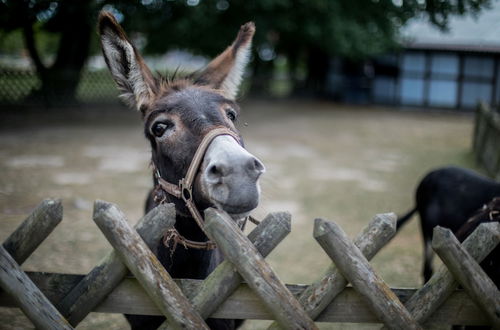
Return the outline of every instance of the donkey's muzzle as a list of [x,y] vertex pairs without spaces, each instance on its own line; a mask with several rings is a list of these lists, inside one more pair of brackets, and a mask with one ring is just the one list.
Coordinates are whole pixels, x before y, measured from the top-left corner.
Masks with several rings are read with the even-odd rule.
[[258,180],[265,171],[263,163],[242,147],[231,136],[218,136],[210,145],[205,156],[202,168],[201,184],[212,203],[229,213],[233,214],[249,212],[258,205],[260,194],[260,190]]

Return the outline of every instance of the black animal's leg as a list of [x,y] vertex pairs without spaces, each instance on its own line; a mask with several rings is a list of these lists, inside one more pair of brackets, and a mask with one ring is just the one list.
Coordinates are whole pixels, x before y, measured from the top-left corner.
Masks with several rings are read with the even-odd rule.
[[424,241],[424,260],[423,271],[424,283],[425,283],[431,278],[433,271],[432,266],[432,262],[434,254],[431,243],[431,239],[425,236]]

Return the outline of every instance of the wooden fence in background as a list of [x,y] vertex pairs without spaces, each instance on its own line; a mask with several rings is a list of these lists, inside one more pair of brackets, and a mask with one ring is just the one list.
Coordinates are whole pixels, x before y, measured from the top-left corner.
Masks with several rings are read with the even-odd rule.
[[483,103],[480,103],[477,108],[473,140],[473,148],[477,162],[486,169],[489,175],[490,175],[497,180],[500,180],[500,112],[495,112],[487,105]]
[[[316,219],[313,236],[333,261],[321,279],[309,285],[285,285],[264,259],[291,230],[291,216],[287,213],[271,213],[246,237],[227,215],[214,209],[205,211],[205,229],[227,258],[204,280],[172,279],[153,254],[164,232],[175,224],[174,206],[162,205],[153,210],[131,228],[117,206],[103,201],[95,201],[93,219],[114,248],[88,275],[77,275],[46,273],[24,273],[19,266],[37,247],[62,219],[62,206],[59,200],[44,200],[0,248],[0,306],[20,307],[38,329],[69,329],[75,326],[91,312],[154,315],[165,315],[168,319],[160,328],[206,329],[206,317],[275,320],[269,328],[298,329],[315,329],[318,322],[383,323],[389,329],[419,329],[430,324],[500,325],[500,293],[477,264],[492,251],[500,241],[500,223],[483,224],[460,245],[448,229],[436,228],[433,245],[446,264],[420,289],[390,289],[367,262],[395,235],[395,214],[378,214],[352,242],[335,222]],[[465,289],[457,290],[459,283]],[[129,270],[134,276],[128,276]]]

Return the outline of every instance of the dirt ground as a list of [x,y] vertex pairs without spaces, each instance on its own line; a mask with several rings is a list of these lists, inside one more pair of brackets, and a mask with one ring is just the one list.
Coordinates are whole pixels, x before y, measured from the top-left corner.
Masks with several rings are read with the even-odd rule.
[[[268,212],[286,210],[292,213],[292,232],[268,258],[282,280],[288,283],[309,283],[318,278],[331,262],[312,237],[313,219],[320,217],[338,222],[351,237],[355,236],[376,213],[393,212],[401,214],[412,207],[415,187],[421,177],[432,168],[452,164],[475,168],[471,151],[473,116],[464,114],[399,111],[393,109],[341,106],[329,103],[309,102],[273,102],[261,101],[242,103],[243,113],[239,123],[248,149],[265,163],[267,170],[262,179],[262,202],[253,215],[262,219]],[[93,200],[100,199],[118,204],[133,224],[141,217],[146,193],[150,187],[149,146],[144,137],[139,115],[128,110],[103,108],[54,113],[41,112],[17,113],[2,111],[0,125],[0,240],[5,239],[41,200],[48,197],[63,198],[64,220],[39,248],[23,265],[24,270],[70,273],[87,273],[111,248],[91,218]],[[415,287],[421,284],[421,242],[418,222],[415,218],[374,259],[372,265],[392,287]],[[92,313],[78,328],[83,329],[122,329],[128,327],[122,316]],[[0,308],[0,329],[18,329],[31,327],[29,322],[18,310]],[[264,323],[248,322],[245,329],[260,329]],[[325,329],[344,327],[325,325]]]

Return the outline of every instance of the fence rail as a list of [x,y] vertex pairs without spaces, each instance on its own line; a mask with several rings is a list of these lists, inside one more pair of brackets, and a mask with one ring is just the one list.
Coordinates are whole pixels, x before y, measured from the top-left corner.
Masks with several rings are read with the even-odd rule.
[[[159,309],[142,288],[136,278],[126,277],[102,302],[93,308],[90,312],[104,313],[150,315],[162,315]],[[345,323],[380,323],[379,319],[369,308],[360,294],[351,287],[346,287],[323,311],[314,321],[320,322]],[[243,282],[209,317],[213,318],[230,318],[260,320],[273,320],[273,316],[265,307],[258,296]],[[469,325],[484,325],[488,322],[484,314],[464,290],[455,290],[443,304],[436,310],[428,320],[429,324],[450,324],[451,319],[458,324]],[[34,282],[53,304],[55,304],[83,279],[85,275],[27,272],[29,278]],[[177,279],[175,281],[187,297],[195,294],[203,284],[202,280]],[[393,291],[404,304],[418,289],[394,288]],[[7,307],[17,307],[15,300],[3,291],[0,295],[0,306]],[[311,285],[287,285],[288,289],[297,297],[310,289]]]
[[[315,221],[314,237],[333,261],[322,279],[310,285],[285,285],[263,258],[290,232],[291,216],[287,213],[272,213],[246,237],[225,213],[210,209],[205,212],[206,231],[228,258],[205,280],[172,279],[152,253],[164,232],[175,223],[175,213],[172,205],[159,206],[140,220],[134,229],[129,226],[123,214],[116,205],[98,200],[94,206],[94,220],[114,247],[108,256],[87,275],[76,275],[45,273],[25,273],[18,267],[22,262],[63,218],[60,200],[45,200],[6,241],[0,253],[0,285],[4,290],[0,295],[0,306],[20,307],[34,324],[42,328],[67,329],[75,326],[91,312],[155,315],[166,315],[168,320],[159,328],[176,328],[201,329],[206,327],[205,318],[267,319],[276,321],[270,327],[315,329],[317,322],[383,323],[388,328],[420,328],[429,324],[499,325],[500,294],[486,281],[468,281],[456,273],[456,268],[465,267],[472,277],[483,276],[477,264],[495,248],[500,240],[500,223],[481,224],[461,245],[456,242],[449,243],[450,232],[440,228],[435,236],[435,247],[453,272],[444,266],[420,289],[390,289],[370,266],[368,262],[394,234],[396,218],[394,214],[378,214],[352,243],[337,224],[321,219]],[[49,223],[45,230],[32,230],[41,223]],[[21,247],[23,242],[34,242],[26,249]],[[466,290],[456,290],[460,281]],[[3,269],[18,270],[15,275]],[[128,269],[136,278],[127,277]],[[24,250],[21,257],[14,250]],[[33,299],[43,303],[32,304]]]

